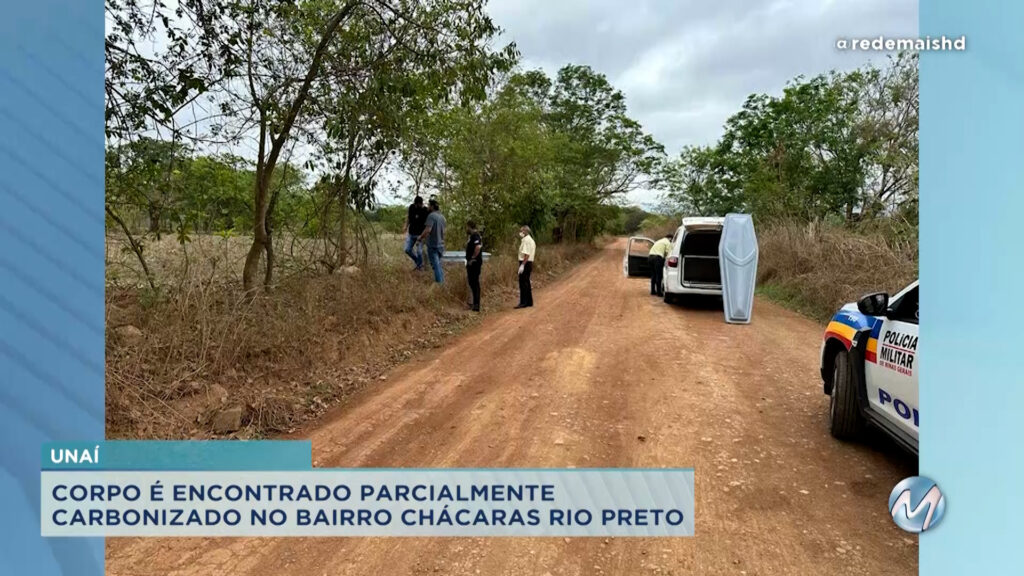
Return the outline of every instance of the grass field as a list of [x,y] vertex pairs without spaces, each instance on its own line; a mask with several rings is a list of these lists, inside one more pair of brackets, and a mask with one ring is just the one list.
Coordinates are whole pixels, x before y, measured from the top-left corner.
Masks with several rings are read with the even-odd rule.
[[[365,257],[328,275],[316,261],[310,240],[288,240],[276,245],[279,268],[273,289],[247,298],[241,290],[241,268],[250,239],[195,236],[183,247],[174,237],[147,238],[145,255],[159,287],[150,290],[141,269],[116,236],[107,240],[107,437],[183,438],[211,436],[224,411],[241,412],[241,425],[232,435],[251,438],[290,430],[378,378],[384,371],[479,321],[465,306],[469,293],[462,265],[447,263],[448,279],[442,287],[434,283],[430,272],[414,272],[397,235],[379,234]],[[516,293],[517,263],[514,256],[498,250],[483,268],[483,313],[510,305]],[[594,252],[592,244],[543,246],[534,282],[542,285]]]

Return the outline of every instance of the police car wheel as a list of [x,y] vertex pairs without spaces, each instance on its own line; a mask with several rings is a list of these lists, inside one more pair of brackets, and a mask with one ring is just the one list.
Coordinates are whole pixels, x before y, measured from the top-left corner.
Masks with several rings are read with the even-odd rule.
[[663,295],[663,299],[666,304],[673,304],[676,300],[676,295],[664,290]]
[[839,350],[834,359],[833,384],[830,399],[830,429],[833,436],[840,439],[852,439],[859,435],[863,426],[862,417],[857,402],[849,356],[846,350]]

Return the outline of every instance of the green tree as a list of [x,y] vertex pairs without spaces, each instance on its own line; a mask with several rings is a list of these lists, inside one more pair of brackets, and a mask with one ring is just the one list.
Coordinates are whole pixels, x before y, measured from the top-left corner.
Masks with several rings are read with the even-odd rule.
[[806,80],[799,78],[789,83],[779,98],[761,94],[749,96],[740,111],[727,120],[722,138],[715,146],[687,148],[662,170],[669,203],[683,213],[720,214],[731,211],[747,211],[764,218],[795,218],[808,220],[835,217],[850,221],[868,216],[895,213],[903,203],[917,201],[917,80],[916,57],[901,54],[884,70],[867,68],[844,73],[831,72]]
[[586,66],[568,65],[560,70],[551,90],[546,120],[549,127],[560,136],[558,167],[556,182],[555,213],[562,236],[567,238],[590,237],[599,232],[603,211],[602,206],[619,200],[627,193],[644,185],[653,185],[652,176],[657,174],[664,155],[663,147],[643,131],[639,123],[628,116],[624,96],[609,83],[606,77]]
[[889,212],[908,215],[916,222],[916,209],[918,197],[918,126],[919,120],[918,53],[901,53],[891,58],[890,66],[883,70],[868,70],[864,75],[863,120],[863,133],[872,143],[867,159],[867,176],[863,192],[863,210],[866,215]]
[[532,97],[513,84],[505,84],[495,96],[481,106],[459,108],[445,117],[443,126],[445,147],[442,152],[440,186],[449,215],[456,223],[475,218],[494,242],[512,238],[517,225],[527,224],[539,229],[546,225],[550,209],[553,169],[552,160],[556,152],[557,141],[545,128],[542,121],[544,111]]
[[374,205],[381,170],[401,151],[403,140],[424,141],[416,131],[423,126],[421,118],[454,104],[466,105],[485,97],[484,89],[494,73],[509,69],[516,56],[513,44],[498,52],[491,51],[487,42],[500,31],[483,11],[483,3],[477,0],[438,0],[427,2],[399,2],[393,10],[360,9],[326,54],[324,75],[315,87],[313,101],[323,125],[314,133],[315,163],[332,176],[330,182],[334,193],[325,213],[335,215],[338,222],[334,259],[340,267],[350,254],[346,243],[352,211],[363,213]]

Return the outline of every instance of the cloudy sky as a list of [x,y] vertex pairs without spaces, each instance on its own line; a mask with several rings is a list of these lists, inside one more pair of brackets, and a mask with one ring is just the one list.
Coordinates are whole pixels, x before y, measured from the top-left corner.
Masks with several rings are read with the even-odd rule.
[[[587,64],[602,73],[626,95],[630,113],[675,156],[684,145],[713,143],[720,137],[723,121],[738,110],[749,93],[779,93],[789,79],[801,74],[809,76],[833,69],[852,69],[869,61],[883,64],[887,55],[877,52],[846,52],[835,49],[837,38],[916,37],[918,29],[917,0],[490,0],[488,10],[498,25],[505,30],[504,39],[515,41],[522,55],[524,69],[542,68],[551,76],[566,63]],[[646,204],[656,201],[656,191],[634,191],[629,200]]]

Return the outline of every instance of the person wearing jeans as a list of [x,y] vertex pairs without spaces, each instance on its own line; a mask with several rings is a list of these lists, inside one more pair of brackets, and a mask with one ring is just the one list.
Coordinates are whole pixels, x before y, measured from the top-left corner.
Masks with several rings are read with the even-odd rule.
[[428,258],[434,273],[434,281],[441,285],[444,281],[444,274],[442,266],[442,257],[445,251],[444,239],[445,235],[446,221],[440,210],[437,200],[432,198],[428,204],[429,211],[425,223],[425,227],[418,239],[426,243]]
[[434,277],[435,282],[442,285],[444,281],[444,273],[442,265],[442,260],[445,250],[444,246],[437,247],[429,246],[427,248],[427,254]]
[[403,250],[412,260],[414,263],[414,270],[419,271],[423,269],[423,250],[418,241],[418,237],[408,232],[405,239]]
[[422,197],[417,195],[412,203],[408,208],[407,218],[403,227],[405,233],[404,252],[413,260],[416,271],[423,270],[423,252],[422,247],[419,243],[419,238],[423,231],[428,213],[427,207],[423,205],[423,201]]

